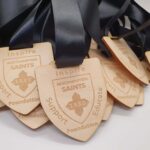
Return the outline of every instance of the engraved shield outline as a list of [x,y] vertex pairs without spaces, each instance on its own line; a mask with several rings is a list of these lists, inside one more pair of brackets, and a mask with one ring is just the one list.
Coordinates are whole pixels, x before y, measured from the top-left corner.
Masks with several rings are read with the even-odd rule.
[[[59,80],[64,79],[69,77],[66,77],[58,79],[54,79],[52,80],[54,93],[56,101],[59,107],[64,114],[72,120],[80,124],[82,124],[87,120],[90,115],[92,111],[94,106],[95,96],[94,88],[92,78],[90,74],[88,73],[86,74],[76,75],[78,76],[82,76],[86,75],[87,77],[87,74],[90,78],[90,82],[92,90],[93,91],[88,92],[91,93],[92,92],[93,97],[92,101],[92,105],[90,111],[88,113],[87,117],[81,122],[78,121],[70,117],[70,115],[69,115],[65,112],[61,106],[57,97],[56,90],[54,85],[54,81],[57,80]],[[77,77],[75,76],[69,76],[72,77]]]
[[25,96],[21,95],[14,91],[14,88],[13,90],[7,81],[6,77],[5,76],[5,67],[6,63],[5,65],[6,60],[12,60],[17,59],[15,60],[22,58],[31,58],[36,56],[37,58],[38,56],[39,61],[39,65],[41,65],[41,56],[39,55],[34,55],[30,56],[18,57],[17,58],[15,57],[11,58],[7,58],[3,59],[3,76],[5,83],[7,86],[13,93],[22,98],[26,98],[27,97],[37,88],[37,84],[35,80],[35,85],[32,89],[31,91],[30,89],[30,93],[29,91]]

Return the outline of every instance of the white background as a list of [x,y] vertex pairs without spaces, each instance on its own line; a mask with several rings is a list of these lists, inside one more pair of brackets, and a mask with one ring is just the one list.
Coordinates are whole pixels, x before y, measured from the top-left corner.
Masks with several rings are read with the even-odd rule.
[[[85,143],[78,142],[67,137],[58,130],[52,125],[48,124],[41,128],[36,131],[31,130],[22,124],[7,110],[0,111],[0,149],[3,150],[33,150],[31,149],[38,150],[79,150],[92,150],[90,149],[97,150],[150,150],[150,87],[145,88],[145,102],[144,106],[135,108],[131,110],[123,108],[119,106],[115,106],[113,113],[109,121],[103,123],[97,131],[95,135],[89,142]],[[150,9],[150,0],[138,0],[138,2],[148,10]]]

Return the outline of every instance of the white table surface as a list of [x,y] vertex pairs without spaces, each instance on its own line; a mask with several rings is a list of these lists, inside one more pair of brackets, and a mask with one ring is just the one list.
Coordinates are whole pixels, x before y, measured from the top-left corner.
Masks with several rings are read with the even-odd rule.
[[[119,106],[114,106],[113,113],[110,119],[106,122],[101,124],[100,128],[99,128],[94,136],[89,142],[85,143],[78,142],[67,137],[52,125],[48,124],[41,128],[36,131],[31,130],[22,124],[12,115],[10,111],[6,110],[0,111],[0,149],[3,150],[33,150],[31,149],[38,150],[96,150],[150,150],[150,86],[145,89],[145,104],[141,107],[137,107],[131,110],[125,109]],[[150,9],[150,0],[138,0],[138,2],[148,10]]]

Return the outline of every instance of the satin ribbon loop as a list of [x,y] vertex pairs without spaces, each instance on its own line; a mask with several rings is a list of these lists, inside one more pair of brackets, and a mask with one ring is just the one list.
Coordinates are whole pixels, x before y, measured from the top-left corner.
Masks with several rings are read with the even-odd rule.
[[55,32],[55,56],[56,66],[60,68],[60,67],[64,67],[80,65],[83,61],[83,60],[86,55],[88,50],[86,44],[86,33],[83,24],[81,16],[77,2],[74,0],[61,0],[61,4],[59,0],[52,0],[52,5],[54,18]]
[[31,47],[33,46],[33,36],[34,32],[35,18],[39,7],[42,2],[42,0],[41,1],[40,0],[32,11],[20,26],[16,32],[15,33],[10,40],[9,44],[10,50],[17,49],[19,49]]

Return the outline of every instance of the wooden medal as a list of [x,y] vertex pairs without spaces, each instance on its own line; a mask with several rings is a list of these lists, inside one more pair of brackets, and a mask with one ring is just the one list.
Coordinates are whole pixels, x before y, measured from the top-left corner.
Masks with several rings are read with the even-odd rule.
[[43,108],[45,112],[53,124],[64,133],[69,136],[77,140],[81,141],[85,141],[89,140],[99,126],[102,120],[106,105],[107,99],[107,94],[103,75],[101,67],[99,60],[95,58],[85,59],[82,65],[76,67],[60,68],[56,68],[55,64],[51,64],[48,66],[43,67],[39,67],[36,71],[36,75],[38,86],[41,102]]
[[52,49],[50,43],[39,43],[41,44],[36,44],[31,48],[17,50],[9,51],[9,47],[1,48],[0,49],[0,73],[1,71],[0,78],[0,100],[7,106],[11,109],[21,114],[28,114],[40,104],[39,96],[37,88],[36,80],[34,70],[39,66],[49,64],[53,59]]
[[111,52],[120,62],[128,71],[140,81],[145,84],[148,84],[149,82],[145,71],[139,60],[132,50],[129,46],[124,39],[114,40],[113,40],[109,37],[103,37],[103,40],[106,45]]
[[130,108],[134,107],[138,100],[139,95],[140,87],[138,80],[135,79],[126,69],[122,67],[122,65],[113,58],[109,58],[109,59],[104,57],[96,50],[90,50],[89,54],[91,58],[92,57],[98,57],[102,65],[103,71],[104,76],[106,81],[106,86],[109,93],[117,100],[121,103]]

